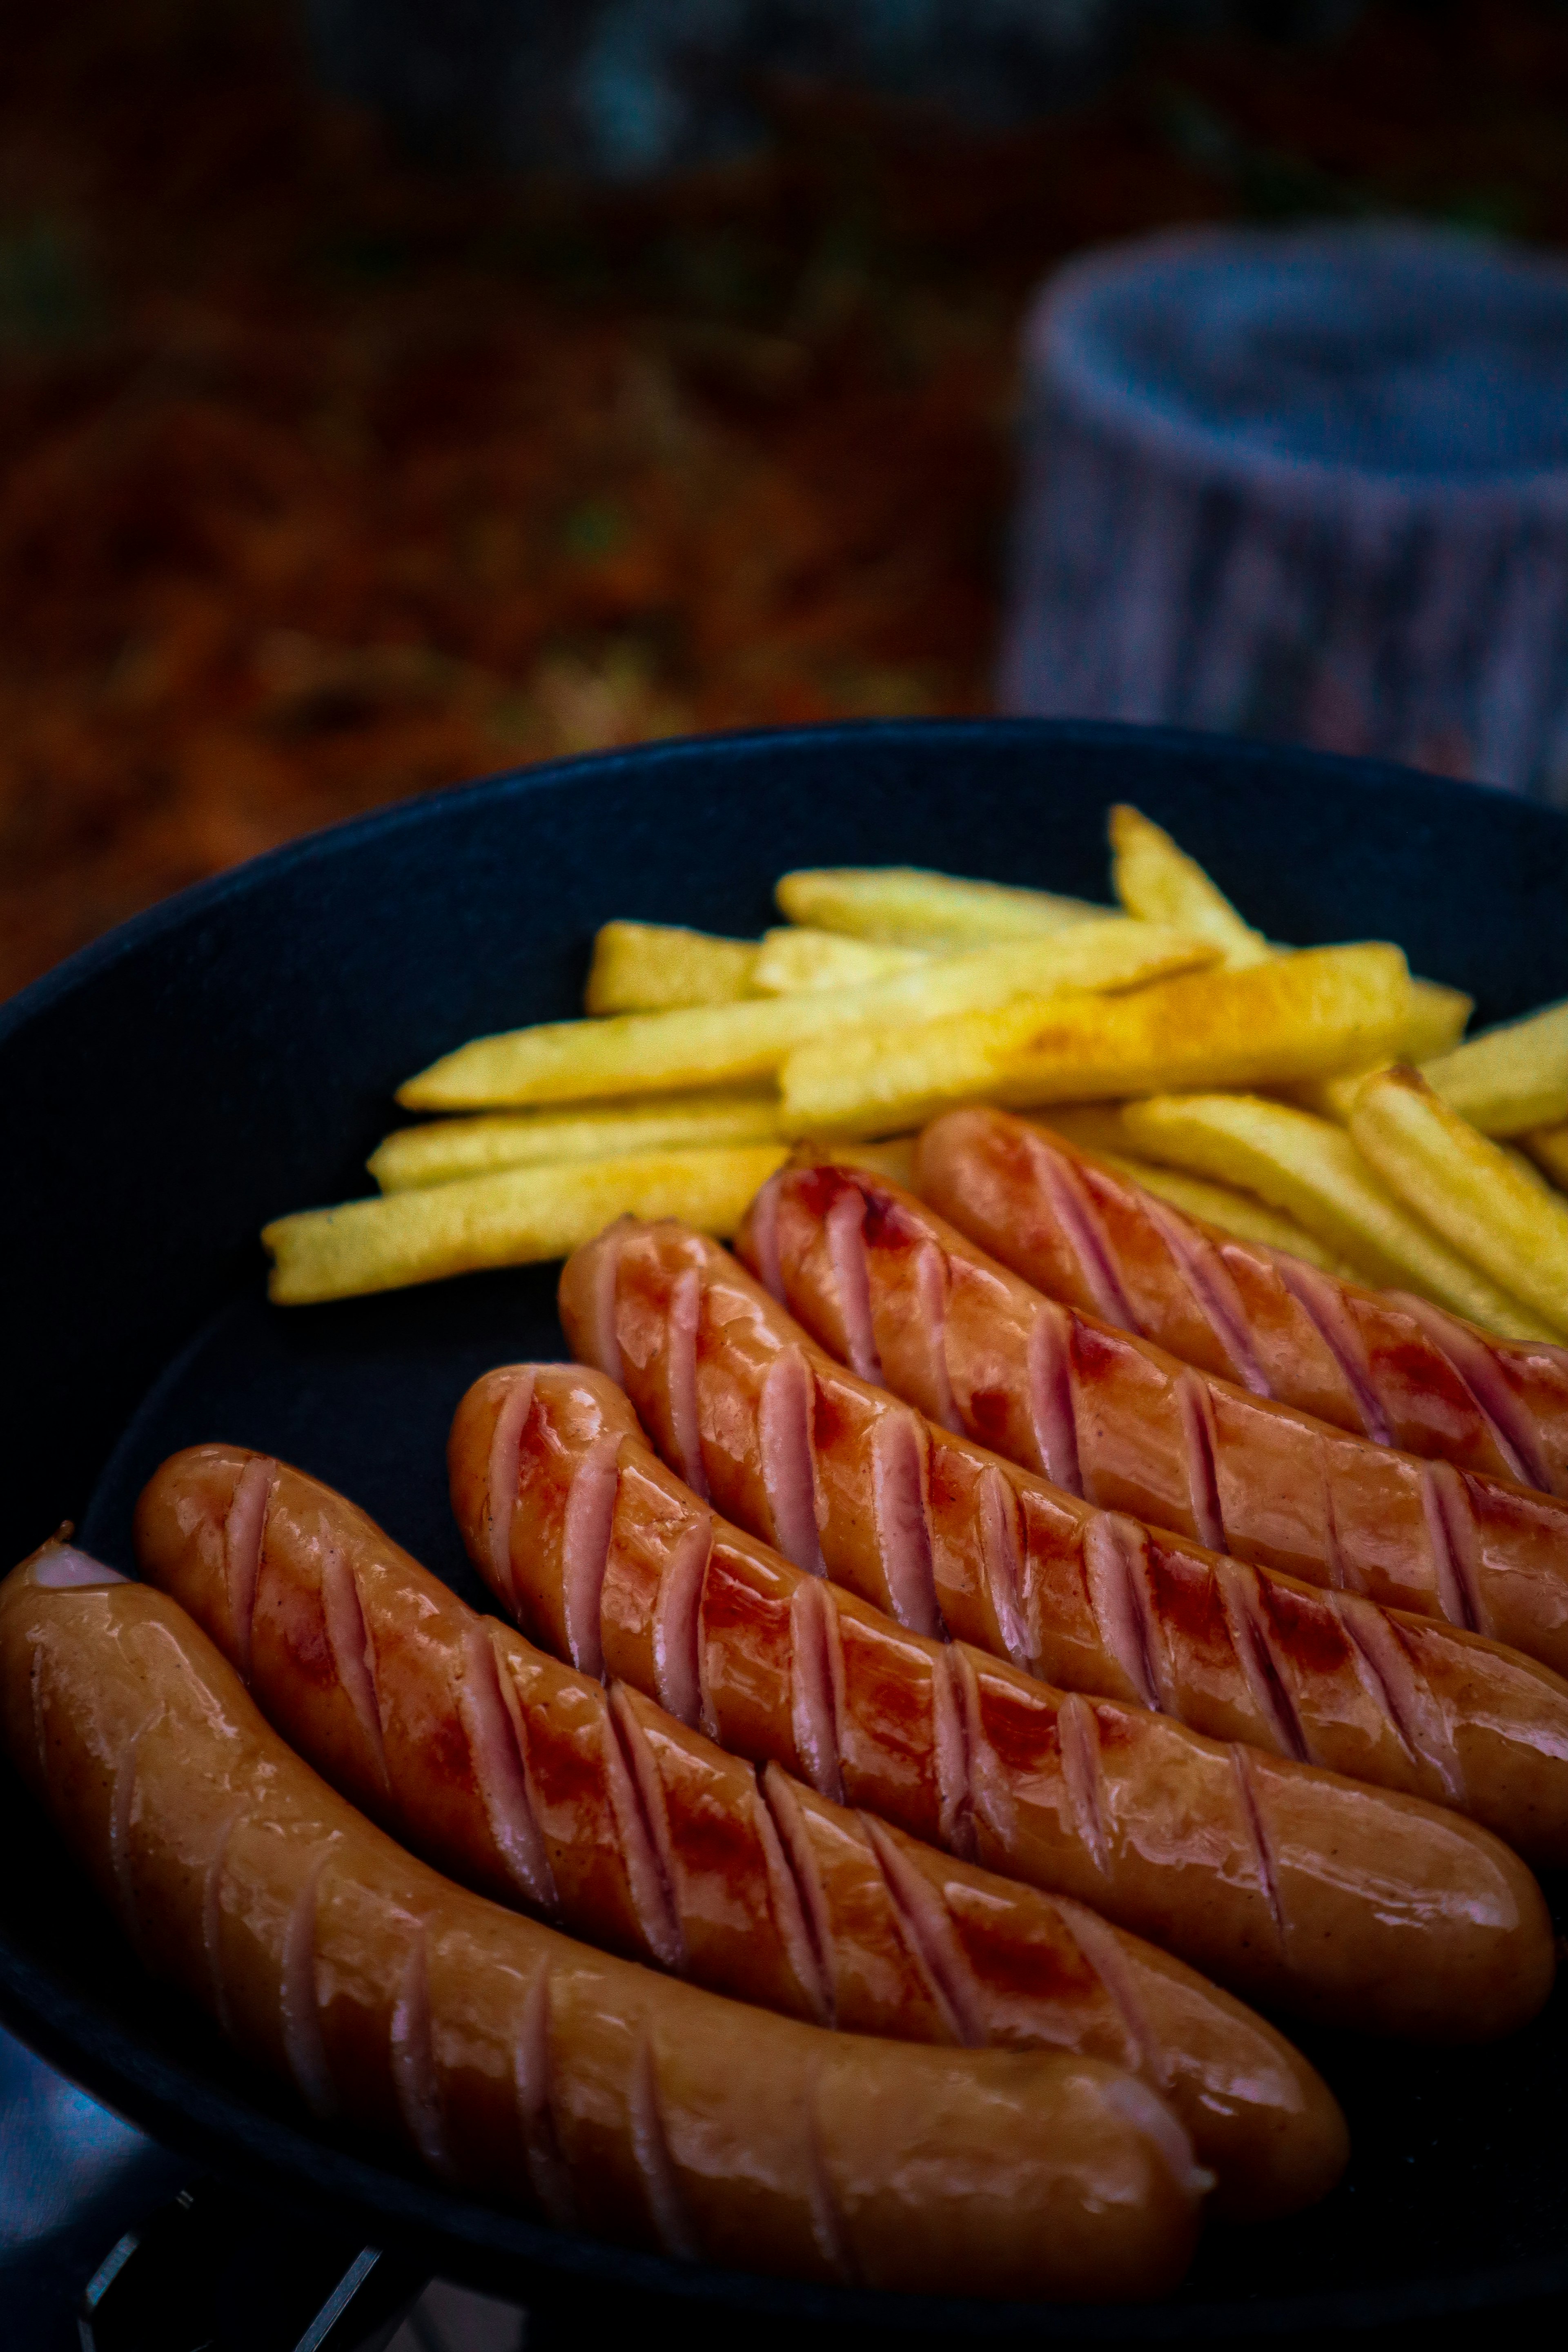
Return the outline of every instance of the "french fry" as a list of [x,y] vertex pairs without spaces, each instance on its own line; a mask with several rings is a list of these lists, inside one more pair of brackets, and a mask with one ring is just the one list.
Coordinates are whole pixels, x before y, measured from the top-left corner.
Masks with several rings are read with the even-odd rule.
[[1018,1108],[1121,1098],[1170,1087],[1278,1085],[1341,1066],[1361,1055],[1373,1059],[1407,1019],[1410,984],[1403,956],[1394,946],[1373,944],[1300,951],[1243,970],[1193,972],[1114,997],[1061,993],[900,1031],[868,1029],[801,1045],[784,1063],[781,1083],[785,1133],[884,1134],[916,1125],[953,1103],[977,1098]]
[[[1461,992],[1430,982],[1413,979],[1411,1015],[1404,1038],[1386,1059],[1374,1066],[1385,1067],[1397,1061],[1423,1064],[1430,1057],[1447,1053],[1459,1042],[1473,1008],[1473,1001]],[[1365,1066],[1327,1078],[1309,1081],[1289,1090],[1290,1098],[1301,1107],[1345,1124],[1362,1080],[1370,1073]]]
[[916,1138],[911,1135],[873,1142],[805,1139],[796,1144],[790,1156],[791,1165],[808,1166],[825,1163],[864,1169],[912,1191],[914,1187]]
[[412,1109],[468,1109],[699,1087],[764,1078],[778,1069],[795,1047],[813,1038],[865,1026],[894,1028],[1065,986],[1090,989],[1123,987],[1213,961],[1214,949],[1149,926],[1112,918],[1048,937],[1010,942],[928,961],[914,970],[854,989],[815,990],[729,1004],[548,1024],[472,1041],[407,1082],[397,1101]]
[[752,993],[752,978],[758,952],[757,942],[721,938],[682,927],[617,920],[604,925],[597,933],[584,997],[584,1011],[593,1015],[730,1003],[745,999]]
[[752,991],[763,994],[788,994],[801,990],[858,985],[917,968],[931,960],[927,950],[889,946],[823,929],[789,926],[765,932],[752,974]]
[[1568,1001],[1547,1007],[1523,1019],[1485,1032],[1437,1057],[1421,1060],[1422,1074],[1453,1110],[1487,1136],[1511,1137],[1568,1120]]
[[950,951],[1015,939],[1052,935],[1076,923],[1110,919],[1114,910],[1088,901],[1037,890],[961,878],[912,866],[799,870],[782,877],[775,889],[778,905],[789,921],[885,944]]
[[1558,1335],[1568,1337],[1568,1204],[1556,1200],[1533,1173],[1524,1174],[1509,1154],[1459,1116],[1417,1072],[1401,1065],[1364,1080],[1352,1110],[1349,1131],[1352,1141],[1387,1185],[1462,1255],[1543,1318]]
[[1054,1105],[1037,1113],[1033,1123],[1047,1128],[1079,1148],[1100,1157],[1132,1151],[1123,1118],[1123,1106],[1113,1102],[1079,1105]]
[[1198,863],[1180,849],[1168,834],[1131,805],[1120,804],[1110,811],[1113,890],[1119,902],[1132,917],[1165,924],[1207,940],[1221,950],[1226,968],[1240,969],[1269,960],[1276,951],[1263,936],[1250,928]]
[[1405,1205],[1373,1170],[1344,1129],[1289,1105],[1245,1095],[1162,1096],[1125,1107],[1124,1127],[1139,1155],[1243,1188],[1289,1214],[1373,1284],[1413,1290],[1501,1336],[1532,1340],[1552,1336],[1540,1318],[1463,1256]]
[[768,1141],[780,1136],[777,1094],[769,1090],[714,1090],[702,1093],[581,1104],[563,1113],[552,1109],[439,1119],[389,1134],[367,1162],[368,1171],[384,1193],[427,1187],[507,1168],[606,1158],[657,1150]]
[[1568,1123],[1529,1130],[1520,1137],[1521,1145],[1555,1186],[1568,1192]]
[[733,1234],[751,1198],[786,1157],[784,1146],[762,1145],[639,1154],[505,1171],[285,1216],[264,1227],[261,1239],[275,1259],[268,1294],[277,1304],[300,1305],[416,1285],[462,1273],[558,1259],[589,1240],[617,1216],[677,1217],[722,1239]]

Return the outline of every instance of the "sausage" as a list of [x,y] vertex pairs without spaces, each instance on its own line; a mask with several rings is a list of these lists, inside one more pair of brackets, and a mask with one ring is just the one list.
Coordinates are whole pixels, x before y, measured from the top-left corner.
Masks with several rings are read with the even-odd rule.
[[[833,1343],[861,1366],[874,1360],[888,1381],[1066,1490],[1261,1567],[1477,1633],[1568,1674],[1568,1507],[1542,1494],[1367,1442],[1201,1370],[1075,1307],[1044,1298],[910,1194],[874,1177],[847,1176],[868,1216],[844,1189],[847,1171],[827,1171],[758,1196],[742,1247],[802,1311],[809,1293],[834,1321]],[[787,1238],[776,1223],[780,1203],[792,1211]]]
[[[1465,1811],[1539,1864],[1568,1860],[1568,1685],[1517,1652],[1441,1623],[1239,1563],[1118,1512],[1102,1510],[909,1408],[829,1361],[719,1250],[703,1244],[654,1276],[654,1297],[695,1281],[716,1336],[699,1361],[715,1440],[696,1449],[716,1500],[803,1565],[826,1571],[915,1629],[953,1634],[1061,1687],[1156,1708],[1215,1738],[1238,1741]],[[1021,1455],[1062,1451],[1057,1431],[1072,1425],[1072,1398],[1038,1346],[1057,1311],[963,1246],[944,1255],[941,1222],[860,1170],[791,1171],[763,1190],[740,1237],[815,1333],[878,1372],[911,1402]],[[668,1455],[687,1465],[659,1398],[657,1355],[626,1381]],[[786,1377],[800,1391],[787,1420],[775,1401]],[[634,1255],[652,1266],[659,1247],[640,1237]],[[788,1504],[810,1486],[823,1511]]]
[[[1436,2039],[1472,2039],[1507,2031],[1539,2009],[1552,1979],[1552,1944],[1539,1891],[1522,1864],[1494,1839],[1457,1816],[1247,1748],[1211,1741],[1142,1708],[1061,1694],[963,1644],[927,1639],[726,1524],[650,1454],[626,1398],[607,1378],[538,1369],[517,1439],[498,1443],[495,1393],[479,1383],[460,1406],[451,1439],[455,1508],[474,1563],[547,1646],[639,1685],[672,1708],[688,1693],[706,1730],[732,1752],[774,1762],[820,1791],[1009,1877],[1081,1901],[1248,1996],[1331,2021]],[[612,1238],[696,1247],[679,1229],[622,1226]],[[599,1264],[582,1252],[568,1273],[595,1282]],[[616,1319],[630,1353],[636,1317]],[[519,1387],[527,1369],[494,1376]]]
[[1283,1252],[1232,1236],[1182,1213],[1049,1131],[1006,1113],[974,1106],[936,1118],[921,1140],[915,1189],[973,1242],[1046,1295],[1150,1341],[1205,1372],[1383,1445],[1568,1498],[1568,1347],[1497,1339],[1428,1301],[1340,1280]]
[[396,1845],[296,1759],[257,1711],[235,1671],[174,1601],[56,1544],[11,1574],[0,1589],[0,1705],[6,1747],[147,1965],[211,2012],[242,2053],[289,2080],[315,2113],[388,2134],[458,2189],[540,2211],[559,2224],[693,2260],[902,2290],[1073,2298],[1158,2294],[1175,2284],[1191,2255],[1201,2188],[1181,2126],[1145,2084],[1101,2062],[1054,2053],[960,2051],[829,2034],[604,1956],[451,1884]]
[[[207,1445],[174,1456],[155,1473],[138,1506],[135,1538],[142,1571],[186,1608],[233,1664],[247,1649],[251,1692],[283,1737],[343,1793],[437,1865],[503,1901],[542,1911],[569,1929],[710,1988],[843,2030],[921,2042],[1069,2049],[1123,2066],[1167,2096],[1218,2182],[1214,2209],[1233,2219],[1268,2218],[1312,2201],[1333,2185],[1348,2153],[1342,2118],[1325,2084],[1273,2029],[1178,1963],[1067,1903],[978,1871],[821,1797],[770,1763],[759,1773],[673,1717],[631,1683],[603,1684],[544,1655],[496,1619],[479,1617],[342,1496],[299,1472],[242,1449]],[[478,1412],[483,1484],[496,1444],[511,1444],[532,1385],[524,1375],[491,1375]],[[250,1639],[233,1606],[244,1595]]]

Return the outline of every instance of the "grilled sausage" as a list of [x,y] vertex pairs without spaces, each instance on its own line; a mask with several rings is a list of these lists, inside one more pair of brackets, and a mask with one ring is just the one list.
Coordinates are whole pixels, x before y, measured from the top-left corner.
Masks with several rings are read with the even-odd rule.
[[[570,1930],[708,1986],[806,2019],[917,2042],[1068,2049],[1122,2065],[1167,2095],[1218,2181],[1215,2209],[1230,2218],[1261,2218],[1298,2209],[1331,2188],[1347,2154],[1343,2122],[1326,2085],[1276,2032],[1183,1966],[1069,1904],[973,1869],[825,1799],[769,1764],[759,1775],[625,1682],[611,1688],[544,1655],[496,1619],[480,1618],[349,1502],[298,1471],[238,1448],[206,1446],[175,1455],[154,1475],[137,1509],[137,1552],[143,1572],[186,1608],[234,1664],[247,1656],[249,1687],[271,1722],[333,1785],[437,1866],[504,1901],[542,1911]],[[500,1374],[485,1385],[496,1406],[481,1458],[511,1443],[531,1383]]]
[[1181,2126],[1145,2084],[1097,2061],[1051,2054],[957,2051],[828,2034],[603,1956],[452,1885],[398,1848],[287,1749],[205,1635],[165,1596],[53,1545],[0,1586],[0,1716],[10,1757],[48,1810],[145,1963],[212,2013],[241,2052],[290,2080],[317,2116],[381,2129],[459,2189],[522,2205],[564,2224],[667,2253],[824,2280],[948,2293],[1086,2297],[1158,2294],[1180,2277],[1194,2240],[1200,2185]]
[[[1541,1864],[1568,1862],[1568,1683],[1521,1653],[1441,1622],[1221,1557],[1196,1542],[1089,1503],[1038,1473],[1103,1490],[1108,1459],[1117,1500],[1136,1477],[1147,1517],[1173,1476],[1213,1485],[1196,1373],[1178,1371],[1121,1396],[1121,1420],[1100,1412],[1094,1364],[1064,1311],[986,1259],[920,1202],[864,1171],[821,1166],[784,1171],[758,1196],[738,1245],[816,1339],[931,1417],[917,1441],[928,1457],[921,1496],[938,1607],[948,1628],[1068,1686],[1156,1706],[1215,1737],[1238,1738],[1466,1811]],[[850,1486],[858,1466],[860,1523],[875,1524],[870,1448],[839,1446],[836,1477]],[[965,1437],[995,1445],[1012,1461],[978,1468]],[[881,1545],[881,1593],[898,1589],[898,1557]],[[836,1521],[820,1537],[828,1572],[840,1574]],[[976,1606],[976,1597],[997,1589],[1017,1596],[1013,1609]]]
[[[1515,1856],[1458,1817],[1243,1748],[1221,1746],[1142,1708],[1062,1695],[962,1644],[928,1640],[722,1523],[648,1453],[626,1399],[607,1379],[538,1370],[515,1440],[483,1382],[463,1402],[452,1436],[455,1505],[475,1564],[549,1647],[647,1689],[675,1713],[690,1706],[719,1742],[1003,1874],[1080,1900],[1238,1990],[1331,2021],[1430,2037],[1468,2039],[1505,2031],[1536,2011],[1552,1982],[1552,1941],[1538,1888]],[[626,1225],[612,1237],[696,1249],[700,1236]],[[637,1312],[651,1338],[656,1299],[644,1288]],[[600,1263],[581,1253],[574,1269],[594,1287]],[[494,1377],[520,1390],[531,1378],[523,1367]],[[636,1317],[616,1317],[630,1356]]]
[[1568,1347],[1497,1339],[1431,1303],[1334,1278],[1285,1253],[1229,1235],[1184,1214],[1049,1131],[1006,1113],[977,1106],[946,1114],[928,1128],[920,1146],[917,1190],[964,1234],[1046,1295],[1144,1339],[1207,1373],[1379,1444],[1568,1498]]
[[[1047,1456],[1047,1475],[1100,1503],[1172,1528],[1236,1557],[1479,1632],[1568,1674],[1568,1504],[1521,1485],[1379,1444],[1189,1364],[1079,1306],[1052,1300],[1048,1315],[1035,1307],[1040,1354],[1069,1410],[1057,1409],[1062,1452]],[[920,1160],[920,1185],[970,1218],[949,1172],[971,1130],[943,1120]],[[1000,1296],[1004,1271],[951,1227],[941,1227],[941,1254],[989,1266]],[[1085,1213],[1083,1246],[1093,1251],[1094,1223]],[[991,1213],[973,1221],[996,1238]]]

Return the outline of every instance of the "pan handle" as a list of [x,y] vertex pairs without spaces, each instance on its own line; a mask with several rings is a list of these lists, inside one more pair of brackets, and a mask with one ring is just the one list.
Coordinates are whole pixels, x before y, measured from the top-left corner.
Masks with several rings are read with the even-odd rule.
[[427,2282],[427,2269],[353,2240],[302,2227],[295,2214],[268,2207],[225,2184],[206,2179],[184,2189],[115,2243],[85,2289],[76,2315],[79,2352],[382,2352]]

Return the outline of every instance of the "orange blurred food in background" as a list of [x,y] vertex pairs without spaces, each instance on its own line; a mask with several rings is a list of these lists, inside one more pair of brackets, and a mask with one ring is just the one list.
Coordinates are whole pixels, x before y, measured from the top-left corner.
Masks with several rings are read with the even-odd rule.
[[0,141],[0,994],[167,891],[333,817],[513,763],[689,730],[986,707],[1005,523],[1016,325],[1032,286],[1067,251],[1164,222],[1394,205],[1568,241],[1568,16],[1540,5],[1371,9],[1342,39],[1303,49],[1247,37],[1152,43],[1091,106],[989,141],[826,95],[783,103],[769,155],[660,192],[588,195],[397,162],[372,127],[316,96],[287,11],[235,0],[92,0],[8,35]]

